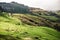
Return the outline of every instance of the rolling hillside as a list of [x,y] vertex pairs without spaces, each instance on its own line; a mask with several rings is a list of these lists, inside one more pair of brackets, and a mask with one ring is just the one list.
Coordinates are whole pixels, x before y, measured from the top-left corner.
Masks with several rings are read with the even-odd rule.
[[[57,31],[56,30],[48,27],[44,27],[44,26],[33,26],[33,25],[28,25],[22,22],[23,21],[22,17],[19,18],[19,16],[17,16],[19,19],[16,18],[16,13],[15,16],[12,17],[7,15],[7,13],[4,13],[4,15],[1,15],[1,13],[0,13],[0,40],[60,40],[60,36],[59,35],[60,35],[60,32]],[[24,19],[24,21],[27,20],[28,23],[32,23],[32,24],[35,24],[35,21],[36,23],[39,23],[40,20],[39,21],[36,21],[36,20],[38,20],[38,19],[34,20],[34,18],[38,18],[34,16],[32,17],[32,15],[28,15],[30,18],[28,19],[28,17],[25,18],[25,17],[23,17]],[[29,20],[34,20],[34,22],[32,23],[32,22],[29,22]],[[23,14],[20,14],[21,16],[23,16]],[[21,18],[21,20],[19,20]],[[38,25],[36,24],[36,25]],[[2,13],[3,14],[3,13]],[[32,17],[32,18],[31,18]],[[32,18],[33,18],[33,19]],[[22,21],[21,20],[22,20]],[[43,21],[43,20],[42,20]],[[48,37],[49,36],[49,37]]]
[[59,37],[60,33],[60,11],[52,12],[53,11],[48,11],[38,8],[30,7],[23,5],[25,4],[20,4],[15,2],[7,3],[4,2],[0,3],[0,40],[60,40],[60,35]]
[[[17,19],[20,19],[23,23],[36,26],[47,26],[58,30],[59,32],[60,30],[60,14],[59,16],[60,12],[58,11],[56,12],[48,11],[38,8],[30,7],[23,5],[25,4],[20,4],[15,2],[7,3],[2,2],[1,4],[0,2],[0,11],[5,12],[6,12],[12,16],[15,16],[19,18]],[[19,15],[14,15],[17,14]]]
[[[41,14],[41,12],[39,13],[31,13],[21,14],[23,13],[19,14],[13,14],[13,16],[18,18],[19,19],[24,23],[29,25],[38,26],[47,26],[51,28],[53,28],[59,30],[60,30],[60,18],[56,16],[58,15],[56,13],[52,13],[48,12],[49,13],[45,12],[47,13],[45,14],[44,10]],[[44,13],[43,14],[43,12],[44,12]]]

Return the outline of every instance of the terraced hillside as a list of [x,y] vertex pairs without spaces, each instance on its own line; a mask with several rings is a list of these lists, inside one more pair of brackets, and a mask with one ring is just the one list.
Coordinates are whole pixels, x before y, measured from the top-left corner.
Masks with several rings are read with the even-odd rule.
[[[9,16],[8,15],[4,13],[4,15],[3,15],[0,13],[0,40],[60,40],[60,36],[59,35],[60,35],[60,32],[56,31],[55,29],[52,29],[53,28],[45,27],[45,26],[37,26],[38,24],[39,23],[39,25],[41,24],[42,25],[43,24],[43,20],[40,20],[40,18],[37,19],[37,17],[36,16],[32,16],[32,15],[27,15],[27,18],[26,15],[23,16],[23,14],[19,14],[19,16],[17,16],[16,14],[13,17]],[[42,24],[38,22],[41,22],[42,21]],[[36,26],[32,26],[36,24]],[[15,18],[18,17],[19,19]],[[32,23],[33,25],[30,25]],[[28,26],[27,24],[29,24]],[[23,18],[24,18],[24,21]],[[24,23],[27,23],[27,24]],[[34,20],[32,21],[32,20]],[[15,16],[15,17],[14,17]],[[19,16],[20,16],[20,17]],[[20,20],[19,19],[20,19]],[[45,20],[45,19],[44,19]],[[26,21],[27,20],[27,21]],[[38,20],[38,21],[37,20]],[[49,37],[48,37],[49,36]]]
[[20,14],[13,14],[13,16],[18,18],[19,19],[24,23],[29,25],[40,26],[47,26],[55,29],[60,30],[60,18],[56,16],[58,15],[55,13],[46,12],[46,15],[44,11],[44,13],[39,12],[41,13],[32,13]]

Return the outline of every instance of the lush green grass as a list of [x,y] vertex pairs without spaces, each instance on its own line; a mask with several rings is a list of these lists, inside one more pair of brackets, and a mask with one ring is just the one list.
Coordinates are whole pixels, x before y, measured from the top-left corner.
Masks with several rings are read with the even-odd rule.
[[8,18],[1,16],[0,17],[0,40],[29,40],[27,39],[32,40],[60,40],[60,32],[57,31],[51,28],[45,27],[43,27],[39,26],[41,27],[36,26],[32,26],[25,24],[24,25],[21,21],[14,17],[9,17],[8,15]]
[[43,17],[50,20],[55,21],[59,20],[60,19],[54,16],[51,16],[41,15]]

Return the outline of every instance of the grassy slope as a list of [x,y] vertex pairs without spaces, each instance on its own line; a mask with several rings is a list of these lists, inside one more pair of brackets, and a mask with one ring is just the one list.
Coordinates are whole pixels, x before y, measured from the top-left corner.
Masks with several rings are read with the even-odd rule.
[[35,26],[37,27],[33,26],[32,26],[24,24],[19,20],[17,18],[9,17],[5,18],[7,17],[0,16],[0,40],[29,40],[27,39],[32,40],[60,40],[60,35],[59,37],[60,33],[60,32],[58,32],[55,30],[51,28],[45,27],[39,27]]

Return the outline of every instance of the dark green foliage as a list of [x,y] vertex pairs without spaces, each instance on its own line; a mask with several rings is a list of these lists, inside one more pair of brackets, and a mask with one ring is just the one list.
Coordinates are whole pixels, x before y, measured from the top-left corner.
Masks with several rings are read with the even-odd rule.
[[13,3],[3,3],[1,4],[0,2],[0,6],[3,6],[3,8],[5,12],[16,13],[28,13],[29,11],[29,10],[28,6],[22,5],[24,4],[19,4],[15,2],[11,2]]
[[15,24],[18,25],[20,25],[20,23]]
[[0,12],[3,12],[3,9],[0,5]]
[[0,33],[0,40],[16,40],[18,39],[14,37],[9,35],[1,35]]
[[60,31],[60,26],[57,24],[55,24],[54,27],[56,30]]

